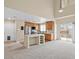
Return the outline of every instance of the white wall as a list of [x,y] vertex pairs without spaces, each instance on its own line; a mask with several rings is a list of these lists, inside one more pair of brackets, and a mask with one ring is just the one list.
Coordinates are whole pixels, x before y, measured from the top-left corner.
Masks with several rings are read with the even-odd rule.
[[16,40],[16,32],[15,21],[7,20],[5,20],[4,23],[4,34],[5,42],[7,40],[7,36],[11,36],[11,40],[14,41]]
[[4,25],[4,32],[5,42],[7,40],[7,36],[10,35],[11,37],[12,42],[13,41],[17,41],[25,39],[24,38],[24,30],[21,30],[21,26],[24,26],[24,21],[16,20],[18,21],[10,20],[5,20]]
[[4,16],[5,20],[9,18],[14,18],[18,20],[22,20],[26,21],[24,20],[28,21],[29,19],[29,21],[40,22],[40,17],[27,14],[27,13],[22,12],[18,10],[12,9],[13,8],[4,7]]
[[75,14],[75,0],[67,0],[70,1],[66,3],[68,4],[63,8],[63,12],[61,13],[58,12],[60,8],[60,0],[54,0],[54,9],[53,7],[54,11],[54,17],[56,18],[65,16]]
[[75,42],[75,24],[71,24],[73,25],[72,30],[72,38],[74,44]]
[[19,41],[23,40],[24,38],[24,30],[21,30],[21,26],[25,27],[24,26],[24,21],[20,20],[22,21],[18,20],[16,20],[16,40]]

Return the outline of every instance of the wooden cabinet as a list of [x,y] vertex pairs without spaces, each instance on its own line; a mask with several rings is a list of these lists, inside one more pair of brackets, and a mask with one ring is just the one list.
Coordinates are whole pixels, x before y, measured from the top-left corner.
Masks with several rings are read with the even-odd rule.
[[53,34],[54,30],[54,21],[47,21],[46,24],[46,29],[45,40],[48,41],[54,40],[54,32]]
[[36,27],[34,28],[38,31],[40,31],[39,28],[40,30],[40,25],[36,23],[29,22],[25,22],[25,26],[34,27]]
[[45,34],[45,40],[47,41],[51,41],[51,34]]
[[46,22],[46,30],[50,30],[54,29],[54,21],[50,21]]
[[50,41],[54,40],[54,35],[52,34],[45,34],[45,41]]
[[35,26],[37,31],[39,32],[40,30],[40,25],[39,24],[35,24],[37,25]]

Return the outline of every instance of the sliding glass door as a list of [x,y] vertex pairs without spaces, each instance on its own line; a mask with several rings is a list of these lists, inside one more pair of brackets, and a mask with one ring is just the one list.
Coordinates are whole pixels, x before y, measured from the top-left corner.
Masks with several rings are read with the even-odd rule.
[[73,41],[74,43],[75,39],[74,36],[75,38],[75,24],[73,23],[67,23],[65,24],[61,24],[60,27],[60,36],[61,40]]

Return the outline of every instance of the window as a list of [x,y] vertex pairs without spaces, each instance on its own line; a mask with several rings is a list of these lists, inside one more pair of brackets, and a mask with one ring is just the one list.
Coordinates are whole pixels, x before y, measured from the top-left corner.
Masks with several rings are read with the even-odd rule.
[[40,31],[46,31],[46,25],[45,24],[41,24],[40,27]]

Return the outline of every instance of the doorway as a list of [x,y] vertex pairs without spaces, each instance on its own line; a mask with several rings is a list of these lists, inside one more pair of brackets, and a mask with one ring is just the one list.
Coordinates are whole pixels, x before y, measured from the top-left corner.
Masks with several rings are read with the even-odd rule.
[[60,27],[60,39],[63,40],[75,42],[75,23],[73,22],[74,23],[69,23],[61,24]]

